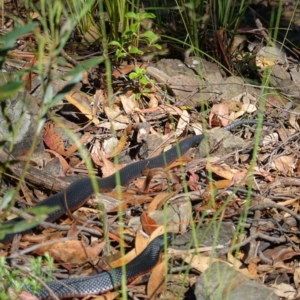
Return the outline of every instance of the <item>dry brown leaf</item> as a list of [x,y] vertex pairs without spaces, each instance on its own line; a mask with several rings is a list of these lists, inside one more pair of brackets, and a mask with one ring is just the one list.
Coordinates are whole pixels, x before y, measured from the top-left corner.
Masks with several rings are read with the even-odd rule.
[[99,154],[101,150],[100,142],[97,138],[93,144],[91,151],[90,150],[92,160],[95,165],[101,167],[104,165],[103,161],[101,160],[101,156]]
[[159,209],[161,207],[162,203],[165,203],[172,195],[166,192],[162,192],[158,194],[157,194],[148,206],[147,210],[147,214],[148,213],[155,210]]
[[257,263],[251,262],[248,264],[248,268],[247,268],[251,275],[252,273],[253,277],[257,277],[256,278],[258,277],[257,270]]
[[35,253],[40,254],[44,254],[47,250],[51,256],[59,261],[73,265],[80,265],[91,259],[97,258],[104,247],[104,243],[96,243],[90,246],[84,245],[83,242],[76,240],[68,240],[68,241],[56,243],[56,244],[49,246],[40,247]]
[[150,242],[151,241],[157,237],[165,233],[166,229],[165,226],[159,226],[152,234],[150,238]]
[[165,278],[166,270],[166,262],[162,261],[164,262],[162,262],[155,266],[151,273],[148,283],[147,288],[147,295],[150,300],[152,300],[157,299],[157,295],[160,294],[164,287]]
[[296,267],[294,270],[294,272],[293,277],[296,288],[299,289],[300,285],[300,267]]
[[161,100],[159,96],[159,94],[155,93],[150,93],[152,94],[148,94],[147,97],[150,99],[148,103],[148,107],[151,108],[158,107],[159,103],[160,101],[161,103]]
[[189,125],[190,117],[190,116],[186,110],[185,110],[183,111],[182,112],[180,118],[177,125],[176,131],[176,135],[177,137],[181,135],[187,127]]
[[207,171],[209,171],[215,174],[216,174],[221,177],[232,181],[232,180],[234,176],[238,171],[233,169],[229,168],[229,166],[225,165],[214,165],[209,162],[207,162],[206,167]]
[[132,114],[138,107],[139,109],[138,102],[135,97],[135,94],[130,95],[132,96],[120,95],[119,97],[120,99],[125,112],[126,112],[127,116],[128,115]]
[[[297,114],[292,113],[290,114],[289,115],[289,122],[292,127],[296,130],[299,131],[300,128],[299,125],[298,121],[299,117]],[[297,111],[295,112],[299,112],[298,110],[300,109],[296,109]]]
[[151,217],[150,218],[146,212],[143,212],[141,215],[141,223],[144,230],[149,236],[157,227],[158,226],[156,222]]
[[121,293],[111,291],[106,293],[105,294],[105,295],[89,296],[85,296],[87,297],[82,298],[82,300],[88,299],[89,300],[113,300],[117,298],[120,294]]
[[[145,248],[140,247],[140,243],[135,249],[133,249],[127,253],[122,257],[115,261],[110,264],[111,267],[113,268],[121,266],[128,263],[136,257],[140,252],[138,254],[137,250],[139,251],[143,251],[146,247],[149,244],[142,243],[144,247]],[[149,243],[149,238],[148,240],[146,239]]]
[[239,171],[233,175],[232,180],[233,183],[237,184],[241,185],[239,184],[245,183],[245,182],[247,178],[247,172],[245,171]]
[[277,202],[278,205],[284,206],[288,206],[294,203],[299,201],[299,198],[297,197],[295,198],[286,200],[281,202]]
[[242,103],[241,110],[242,112],[247,113],[254,113],[257,109],[255,105],[248,103],[244,103],[243,105]]
[[9,289],[9,293],[10,297],[11,300],[17,299],[26,300],[40,300],[40,298],[38,298],[30,293],[25,291],[22,291],[20,295],[19,293],[18,295],[11,289]]
[[196,135],[199,135],[203,133],[203,124],[201,123],[195,122],[191,124],[192,129],[193,128]]
[[43,139],[46,145],[52,150],[56,152],[61,155],[63,155],[67,157],[73,154],[79,147],[79,145],[84,144],[90,139],[91,135],[91,134],[87,132],[82,136],[78,142],[79,143],[75,143],[67,150],[65,150],[63,141],[59,133],[58,133],[54,130],[55,126],[55,124],[51,123],[46,123],[43,128]]
[[117,155],[121,152],[122,152],[122,151],[126,145],[127,137],[127,132],[128,131],[124,130],[121,137],[118,142],[117,145],[113,151],[113,152],[108,155],[107,154],[107,158],[111,158]]
[[51,153],[56,157],[58,158],[61,165],[62,166],[63,174],[66,174],[70,168],[69,164],[67,162],[60,154],[54,151],[47,149],[45,149],[45,152],[47,152]]
[[242,263],[239,259],[232,255],[233,254],[228,253],[227,259],[230,264],[230,266],[234,268],[235,270],[244,275],[248,278],[252,279],[256,279],[258,278],[257,274],[253,274],[246,268],[244,268]]
[[64,155],[65,151],[62,139],[60,135],[56,132],[54,130],[55,125],[53,123],[49,122],[50,123],[46,123],[43,128],[43,139],[45,144],[52,150],[62,155]]
[[80,145],[84,145],[90,140],[91,136],[92,135],[88,132],[85,132],[83,136],[82,136],[78,142],[79,143],[75,143],[66,151],[65,152],[65,156],[68,157],[72,155],[72,154],[78,150],[79,146]]
[[273,263],[281,262],[287,260],[288,260],[296,256],[299,256],[299,251],[295,251],[292,247],[288,247],[284,245],[282,245],[272,248],[268,248],[268,249],[264,251],[264,256],[268,258],[272,259]]
[[[123,211],[129,208],[130,207],[138,205],[146,204],[152,201],[152,197],[151,196],[143,195],[142,196],[136,195],[133,197],[132,193],[128,194],[130,193],[126,194],[125,192],[122,192],[122,203],[118,206],[110,210],[109,212],[116,212]],[[119,197],[119,194],[117,193],[113,193],[115,199]],[[123,200],[126,199],[127,197],[127,200]],[[108,193],[111,194],[113,194],[112,193]]]
[[229,118],[229,110],[228,105],[222,103],[220,104],[214,104],[211,110],[209,117],[209,125],[212,126],[212,122],[214,118],[217,118],[221,123],[224,126],[228,125],[230,121]]
[[[78,232],[77,227],[77,226],[76,222],[73,222],[70,227],[70,228],[67,233],[67,237],[71,239],[77,239]],[[71,213],[68,213],[69,218],[73,218],[71,219],[74,220],[73,214],[72,216]]]
[[221,259],[207,257],[199,254],[192,254],[184,255],[184,253],[181,257],[186,263],[197,270],[202,273],[203,272],[208,269],[213,262],[222,261]]
[[124,116],[119,107],[115,106],[113,108],[107,107],[104,108],[104,110],[106,115],[110,121],[110,122],[114,122],[113,121],[128,125],[130,122],[127,116]]
[[211,188],[213,189],[217,189],[226,188],[232,185],[232,181],[230,180],[217,180],[219,181],[214,181],[212,184],[207,186],[206,190],[210,190]]
[[[135,70],[136,66],[132,64],[130,65],[126,65],[114,70],[112,74],[115,78],[123,77],[123,76],[128,74],[134,70]],[[148,63],[146,62],[142,62],[139,67],[140,68],[146,69],[148,65]]]
[[102,105],[99,106],[104,107],[108,100],[107,99],[106,92],[102,89],[98,89],[100,90],[96,90],[94,97],[94,102],[98,102],[97,103]]
[[123,77],[123,76],[128,74],[134,70],[135,68],[136,67],[132,64],[133,65],[129,65],[123,66],[121,67],[116,69],[112,72],[112,76],[114,76],[117,80],[120,77],[124,78]]
[[149,242],[149,238],[145,238],[145,234],[144,236],[141,232],[137,232],[135,242],[135,247],[136,253],[141,253],[147,246]]
[[289,300],[293,300],[295,299],[296,291],[291,284],[281,283],[279,285],[275,284],[271,284],[270,287],[275,294],[279,297],[282,297],[282,299]]
[[103,177],[107,177],[113,174],[117,171],[114,163],[108,160],[99,148],[98,153],[103,163],[103,167],[102,165],[101,169],[103,176]]
[[254,167],[255,173],[257,175],[259,175],[263,177],[269,181],[272,182],[275,180],[272,177],[271,173],[265,171],[264,169],[257,166]]
[[271,163],[271,168],[272,168],[280,172],[285,175],[293,175],[294,173],[293,171],[296,165],[296,159],[293,154],[291,155],[283,155],[274,159]]
[[65,97],[67,101],[79,109],[80,113],[81,112],[90,120],[96,125],[99,125],[100,123],[100,122],[97,117],[93,115],[91,109],[85,106],[77,100],[74,98],[73,98],[71,94],[67,94]]

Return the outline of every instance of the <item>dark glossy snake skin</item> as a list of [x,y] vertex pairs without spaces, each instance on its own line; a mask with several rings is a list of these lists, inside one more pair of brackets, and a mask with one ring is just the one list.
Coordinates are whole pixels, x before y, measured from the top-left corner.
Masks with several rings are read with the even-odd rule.
[[[166,166],[178,158],[188,150],[201,142],[205,135],[202,134],[189,137],[167,151],[153,158],[148,159],[130,164],[122,169],[117,173],[105,178],[99,178],[96,180],[100,191],[111,190],[115,188],[117,184],[123,186],[141,174],[144,168],[152,169]],[[52,222],[62,216],[68,211],[73,211],[84,204],[87,200],[94,192],[91,180],[87,178],[77,180],[71,184],[66,190],[56,194],[46,199],[37,205],[37,207],[52,207],[57,206],[59,209],[50,214],[46,220],[48,222]],[[256,124],[259,122],[255,120],[241,120],[222,128],[229,131],[239,126],[246,124]],[[10,233],[6,235],[0,242],[5,244],[11,242],[17,233]],[[14,225],[23,218],[16,218],[14,219],[3,223],[5,226],[9,224]],[[31,230],[18,232],[20,234],[25,234]],[[268,123],[263,123],[263,125],[274,126],[274,124]]]
[[[148,273],[158,262],[160,252],[164,247],[165,240],[167,244],[171,241],[172,234],[167,232],[166,236],[162,235],[157,237],[149,243],[146,249],[124,267],[118,267],[94,276],[63,280],[47,283],[47,285],[59,299],[75,297],[83,297],[87,295],[102,294],[108,291],[121,286],[123,272],[125,271],[126,281],[127,283],[131,282],[140,275]],[[51,300],[52,298],[47,290],[43,288],[36,296],[40,299],[47,300]],[[31,292],[29,288],[27,291]]]

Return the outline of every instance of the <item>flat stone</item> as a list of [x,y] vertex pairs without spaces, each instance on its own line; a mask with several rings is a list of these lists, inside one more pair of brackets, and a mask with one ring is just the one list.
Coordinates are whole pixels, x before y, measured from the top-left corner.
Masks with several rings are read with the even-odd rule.
[[195,295],[197,300],[242,300],[279,300],[279,298],[272,290],[257,282],[248,278],[231,267],[227,264],[222,262],[214,262],[208,269],[197,278],[195,285]]

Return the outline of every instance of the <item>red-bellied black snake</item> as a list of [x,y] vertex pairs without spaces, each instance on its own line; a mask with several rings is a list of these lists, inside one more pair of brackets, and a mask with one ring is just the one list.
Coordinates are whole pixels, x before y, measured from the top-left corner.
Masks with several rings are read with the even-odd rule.
[[[57,281],[53,281],[46,284],[58,298],[61,299],[75,297],[83,297],[87,295],[102,294],[113,289],[121,286],[122,282],[122,275],[125,275],[127,283],[131,282],[139,276],[149,272],[157,263],[159,259],[159,255],[164,246],[170,242],[172,237],[172,233],[167,233],[166,236],[161,235],[152,240],[144,250],[124,267],[118,267],[94,276],[82,277]],[[48,290],[43,288],[35,294],[40,300],[51,300],[52,298]],[[32,292],[31,288],[25,288],[26,291]]]
[[[141,174],[144,168],[152,169],[166,166],[184,154],[186,151],[200,143],[204,137],[204,134],[189,137],[179,143],[167,151],[153,158],[148,159],[130,164],[122,169],[117,173],[105,178],[99,178],[96,180],[100,191],[103,189],[107,190],[115,188],[117,184],[121,185],[125,185]],[[44,200],[36,206],[41,207],[60,207],[49,215],[45,221],[51,222],[57,219],[63,215],[68,211],[72,211],[84,204],[91,195],[95,192],[93,186],[91,179],[85,178],[77,180],[71,184],[66,190],[56,194]],[[161,239],[158,238],[150,244],[141,257],[137,257],[132,264],[129,264],[129,271],[125,273],[128,282],[138,274],[142,274],[143,264],[147,264],[146,267],[147,271],[153,267],[156,260],[153,256],[157,257],[161,249]],[[115,286],[119,285],[119,281],[112,281],[112,277],[114,273],[119,274],[119,269],[114,269],[104,274],[99,274],[95,282],[99,287],[89,291],[91,293],[100,293],[113,288]],[[246,124],[257,124],[258,120],[241,120],[222,128],[229,131],[239,126]],[[12,233],[6,235],[0,242],[5,243],[9,243],[17,233]],[[77,284],[82,283],[84,289],[86,279],[81,278],[67,281],[69,283],[73,282]],[[19,217],[3,223],[5,225],[12,225],[23,219]],[[48,286],[63,288],[58,283],[54,282]],[[262,122],[263,125],[274,126],[274,124]],[[23,234],[29,231],[22,231],[18,233]],[[103,279],[105,283],[97,284]],[[77,295],[81,292],[76,289]]]

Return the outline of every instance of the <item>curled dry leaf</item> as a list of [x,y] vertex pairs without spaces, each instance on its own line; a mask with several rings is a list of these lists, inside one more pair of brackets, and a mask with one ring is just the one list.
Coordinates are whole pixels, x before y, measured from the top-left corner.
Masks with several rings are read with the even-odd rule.
[[108,118],[111,122],[114,121],[124,124],[126,124],[126,128],[130,122],[127,116],[124,116],[119,108],[120,107],[114,106],[113,108],[107,107],[104,108],[105,113]]
[[153,300],[158,299],[157,295],[161,293],[164,287],[164,283],[166,279],[165,275],[166,273],[166,262],[163,261],[155,266],[151,273],[148,283],[147,288],[147,295],[150,300]]
[[295,285],[297,288],[298,290],[300,286],[300,267],[296,267],[294,271],[294,273],[293,277]]
[[180,136],[182,134],[189,124],[190,118],[190,116],[186,110],[184,110],[181,115],[177,125],[176,132],[176,136]]
[[[78,100],[73,97],[73,94],[67,94],[66,97],[65,97],[68,102],[76,107],[81,112],[91,121],[96,125],[99,125],[100,123],[97,117],[93,115],[91,110],[88,106],[87,104],[83,104],[83,103],[87,103],[79,99]],[[83,98],[83,94],[81,94],[77,93],[76,96],[77,97]]]
[[209,125],[212,126],[213,120],[215,118],[220,121],[220,123],[224,126],[228,125],[230,121],[229,118],[229,110],[228,105],[224,104],[214,104],[211,110],[209,117]]
[[81,265],[86,262],[93,259],[97,258],[103,249],[104,245],[103,243],[96,243],[90,246],[86,245],[82,242],[77,240],[70,240],[63,242],[61,242],[48,246],[41,247],[35,252],[42,255],[47,252],[54,258],[61,262],[73,265]]
[[214,165],[209,162],[207,162],[206,167],[207,171],[209,171],[215,174],[216,174],[221,177],[229,180],[233,180],[234,175],[239,171],[229,168],[229,166],[225,165]]
[[56,157],[58,158],[61,165],[62,166],[63,174],[66,174],[70,168],[70,167],[66,160],[58,153],[54,151],[47,149],[45,149],[45,151],[51,153]]
[[137,235],[138,243],[136,240],[135,249],[133,249],[127,253],[122,257],[115,261],[110,264],[111,268],[113,268],[121,266],[128,263],[132,260],[140,253],[144,250],[150,241],[150,239],[145,238],[141,236]]
[[45,143],[49,148],[50,149],[62,155],[66,154],[65,153],[65,151],[62,138],[61,137],[54,129],[55,125],[53,123],[49,122],[45,124],[43,128],[43,139]]
[[110,152],[107,156],[107,158],[111,158],[117,155],[122,152],[122,150],[125,148],[126,144],[127,136],[127,132],[128,131],[124,130],[120,139],[116,141],[118,142],[117,143],[116,147],[114,147],[113,151]]
[[148,235],[152,235],[150,234],[156,229],[158,225],[156,224],[155,220],[150,217],[149,216],[146,212],[143,212],[141,215],[141,223],[144,230]]
[[158,194],[157,194],[148,206],[147,209],[147,211],[148,213],[155,210],[160,209],[165,202],[172,196],[169,192],[162,192]]
[[119,97],[120,99],[125,112],[126,112],[127,116],[128,115],[132,114],[135,110],[139,108],[138,103],[139,102],[135,99],[135,95],[133,93],[131,96],[121,95]]
[[296,290],[290,284],[280,283],[279,285],[275,284],[271,284],[270,287],[277,296],[282,297],[282,299],[290,300],[294,300],[296,295]]
[[272,168],[285,175],[291,175],[294,173],[294,169],[296,165],[297,160],[294,154],[291,155],[283,155],[274,159],[271,163],[270,165],[271,167]]
[[116,171],[116,169],[115,164],[107,159],[100,149],[98,151],[99,156],[101,159],[103,163],[103,167],[102,165],[101,169],[103,176],[103,177],[107,177],[115,173]]

